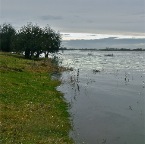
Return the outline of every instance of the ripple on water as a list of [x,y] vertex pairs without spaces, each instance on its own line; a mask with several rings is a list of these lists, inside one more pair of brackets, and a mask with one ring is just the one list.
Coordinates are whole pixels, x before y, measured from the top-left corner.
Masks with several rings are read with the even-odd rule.
[[[114,144],[141,144],[145,143],[144,138],[144,121],[145,115],[144,111],[145,95],[145,56],[144,52],[110,52],[114,55],[111,57],[105,55],[111,53],[105,52],[94,51],[89,57],[87,51],[80,52],[82,51],[66,51],[60,56],[62,61],[61,65],[74,68],[74,70],[70,72],[66,72],[62,74],[61,78],[64,83],[58,89],[65,93],[65,97],[70,104],[70,113],[72,114],[73,130],[71,133],[72,137],[75,139],[76,143],[82,143],[95,144],[93,143],[103,144],[107,143]],[[98,70],[101,72],[92,72]]]

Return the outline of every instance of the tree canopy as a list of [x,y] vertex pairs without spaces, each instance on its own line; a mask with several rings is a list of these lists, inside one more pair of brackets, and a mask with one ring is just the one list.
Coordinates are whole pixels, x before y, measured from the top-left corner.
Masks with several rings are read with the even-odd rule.
[[11,51],[11,41],[13,34],[14,36],[16,32],[14,28],[9,24],[3,23],[5,24],[0,25],[0,50],[3,51],[7,52]]
[[[4,26],[2,24],[0,31],[0,35],[3,35],[0,37],[1,47],[2,47],[1,49],[2,51],[6,51],[23,52],[25,56],[25,58],[31,59],[33,57],[39,57],[40,55],[40,54],[44,53],[46,58],[48,55],[48,53],[53,53],[58,51],[60,47],[61,43],[61,36],[59,32],[56,32],[48,25],[43,28],[42,28],[37,25],[33,25],[32,23],[28,23],[28,24],[23,26],[17,31],[9,24],[4,24],[10,29],[7,33]],[[8,39],[9,37],[9,45],[4,44],[4,42],[5,40],[7,44]],[[13,29],[13,33],[10,31],[12,29]],[[5,36],[5,37],[3,36],[4,34]],[[4,50],[5,49],[7,50]]]

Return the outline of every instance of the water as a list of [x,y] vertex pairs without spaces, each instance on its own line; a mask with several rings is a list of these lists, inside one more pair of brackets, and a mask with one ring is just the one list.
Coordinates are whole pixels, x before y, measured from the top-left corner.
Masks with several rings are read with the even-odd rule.
[[145,106],[144,108],[145,101],[145,52],[126,52],[118,51],[120,52],[98,51],[77,51],[64,51],[64,53],[59,52],[58,56],[60,60],[60,65],[73,68],[73,71],[65,72],[62,74],[61,79],[63,84],[57,89],[64,93],[64,95],[68,103],[70,103],[70,107],[69,111],[71,115],[71,119],[73,127],[73,129],[70,133],[70,136],[75,140],[76,144],[80,144],[84,143],[89,144],[145,144]]

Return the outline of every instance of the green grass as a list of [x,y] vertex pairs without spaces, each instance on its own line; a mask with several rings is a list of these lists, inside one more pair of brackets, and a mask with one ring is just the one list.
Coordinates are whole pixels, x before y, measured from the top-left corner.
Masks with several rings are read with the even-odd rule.
[[71,138],[69,138],[69,131],[71,128],[69,117],[67,110],[68,109],[68,105],[65,101],[62,94],[55,89],[61,83],[56,80],[51,80],[51,73],[55,71],[60,71],[63,69],[51,64],[51,59],[45,60],[46,59],[37,61],[31,60],[27,60],[21,57],[21,56],[3,53],[0,53],[0,73],[1,71],[0,80],[0,121],[1,143],[6,144],[21,144],[72,144],[73,142]]

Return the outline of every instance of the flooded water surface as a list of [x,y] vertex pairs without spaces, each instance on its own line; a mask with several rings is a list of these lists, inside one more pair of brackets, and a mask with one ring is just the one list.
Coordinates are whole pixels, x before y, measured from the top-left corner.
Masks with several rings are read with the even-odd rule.
[[66,51],[58,54],[60,61],[61,65],[73,68],[73,71],[70,71],[62,73],[61,80],[63,84],[57,89],[64,93],[65,98],[70,105],[69,111],[71,115],[71,119],[73,127],[73,129],[70,133],[70,136],[75,140],[76,144],[141,144],[145,144],[145,106],[144,108],[145,100],[145,52],[126,52],[92,51],[76,51]]

